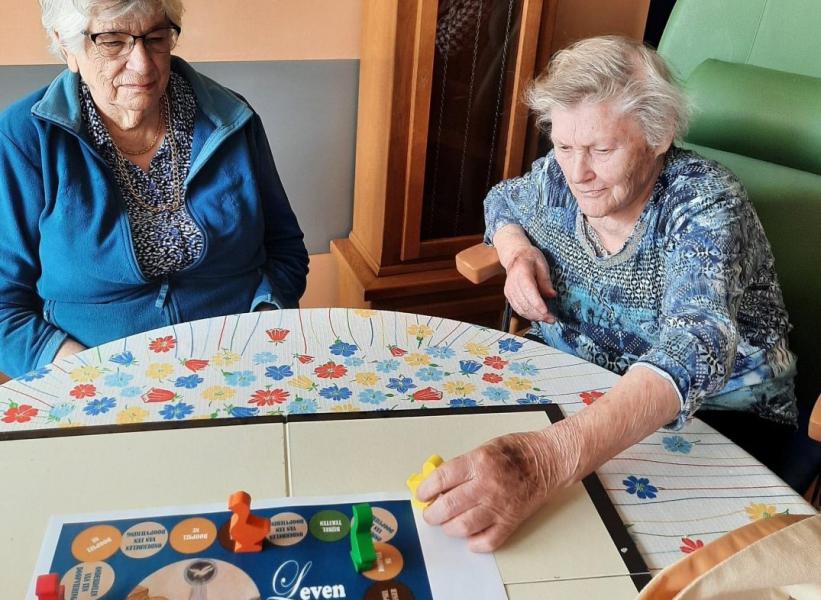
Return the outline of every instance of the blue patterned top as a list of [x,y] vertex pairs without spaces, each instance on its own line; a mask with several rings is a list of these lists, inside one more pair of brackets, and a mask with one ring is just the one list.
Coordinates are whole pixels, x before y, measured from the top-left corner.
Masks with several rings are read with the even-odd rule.
[[[148,173],[129,161],[127,167],[131,183],[125,181],[117,166],[117,156],[114,144],[99,114],[86,84],[81,81],[80,88],[82,115],[93,144],[112,170],[125,204],[136,258],[142,272],[149,279],[160,278],[180,271],[190,266],[203,254],[204,236],[184,205],[175,210],[157,213],[147,210],[129,191],[132,187],[143,202],[153,207],[173,204],[175,195],[171,146],[167,134],[151,162]],[[194,118],[197,108],[192,86],[178,73],[172,72],[166,92],[169,96],[171,131],[179,150],[178,163],[180,185],[188,174],[193,140]]]
[[547,302],[556,324],[536,323],[533,330],[550,345],[620,374],[639,362],[672,381],[681,395],[682,409],[675,426],[682,426],[698,407],[752,411],[775,422],[796,423],[797,413],[793,384],[796,361],[787,344],[789,324],[768,240],[740,181],[725,168],[694,153],[673,148],[666,155],[665,166],[630,238],[620,252],[600,257],[585,232],[584,219],[552,152],[535,162],[529,174],[496,184],[485,199],[486,243],[490,244],[497,229],[508,224],[521,224],[533,244],[545,252],[558,298]]

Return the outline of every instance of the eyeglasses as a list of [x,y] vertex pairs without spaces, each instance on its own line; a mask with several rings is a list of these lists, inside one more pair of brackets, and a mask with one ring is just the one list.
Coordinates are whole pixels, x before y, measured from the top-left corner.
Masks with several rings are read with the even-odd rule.
[[142,40],[146,51],[155,54],[161,54],[170,53],[176,45],[181,31],[180,27],[172,23],[171,25],[160,27],[142,35],[134,35],[122,32],[102,32],[96,33],[82,32],[95,46],[100,55],[106,58],[120,58],[129,55],[138,40]]

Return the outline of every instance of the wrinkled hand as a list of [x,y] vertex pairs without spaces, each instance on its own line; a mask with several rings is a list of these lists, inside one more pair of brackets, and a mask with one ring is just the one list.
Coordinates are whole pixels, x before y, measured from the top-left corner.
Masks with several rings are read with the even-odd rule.
[[535,321],[555,322],[555,318],[549,311],[543,297],[554,298],[557,294],[551,282],[548,264],[544,255],[538,248],[531,246],[517,252],[514,257],[507,266],[507,275],[504,289],[504,293],[514,311],[523,317]]
[[417,498],[423,502],[437,498],[423,513],[425,521],[432,525],[441,525],[445,533],[452,536],[469,538],[469,548],[476,552],[489,552],[499,547],[515,530],[520,524],[544,503],[561,478],[557,476],[557,461],[550,450],[546,431],[509,434],[496,438],[469,452],[444,463],[423,481],[417,490]]

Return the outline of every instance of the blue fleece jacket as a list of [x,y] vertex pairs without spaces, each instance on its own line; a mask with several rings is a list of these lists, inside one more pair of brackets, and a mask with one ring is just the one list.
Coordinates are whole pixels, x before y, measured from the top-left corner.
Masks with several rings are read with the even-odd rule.
[[165,325],[220,315],[247,312],[263,301],[281,307],[295,307],[305,287],[308,258],[302,235],[279,178],[260,118],[242,99],[175,57],[171,68],[190,81],[197,101],[190,171],[184,183],[187,209],[205,236],[203,253],[194,264],[169,277],[154,281],[145,277],[137,263],[123,199],[113,173],[94,148],[83,125],[79,100],[79,76],[66,70],[49,85],[0,113],[0,371],[14,377],[51,362],[67,335],[89,347]]

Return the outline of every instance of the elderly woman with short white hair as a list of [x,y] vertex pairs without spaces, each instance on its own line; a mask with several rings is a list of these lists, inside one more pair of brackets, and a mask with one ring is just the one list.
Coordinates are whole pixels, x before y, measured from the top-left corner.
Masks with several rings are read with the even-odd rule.
[[768,241],[743,187],[729,170],[672,144],[685,131],[688,112],[685,98],[662,60],[653,50],[618,36],[584,40],[557,54],[528,93],[539,123],[548,130],[553,147],[525,176],[502,182],[485,199],[486,242],[495,246],[506,273],[505,294],[515,312],[534,321],[531,333],[537,340],[623,375],[619,382],[582,411],[542,431],[506,435],[442,465],[417,491],[421,500],[437,498],[424,514],[429,523],[442,524],[447,533],[469,537],[473,550],[493,550],[556,490],[575,483],[609,459],[663,426],[680,427],[696,412],[708,422],[729,427],[728,434],[776,470],[779,443],[790,435],[797,417],[793,385],[796,362],[786,343],[789,325]]
[[41,0],[42,22],[52,41],[52,49],[69,67],[49,85],[0,113],[0,356],[0,370],[16,377],[87,347],[158,327],[217,315],[295,306],[305,287],[308,259],[302,234],[279,179],[260,118],[240,96],[196,72],[189,64],[171,54],[181,33],[182,0]]

